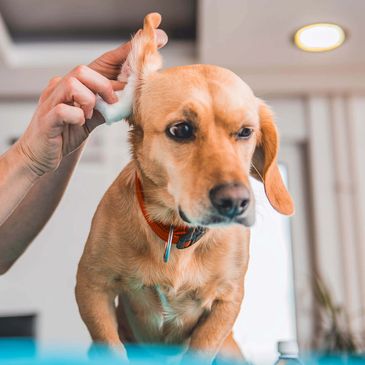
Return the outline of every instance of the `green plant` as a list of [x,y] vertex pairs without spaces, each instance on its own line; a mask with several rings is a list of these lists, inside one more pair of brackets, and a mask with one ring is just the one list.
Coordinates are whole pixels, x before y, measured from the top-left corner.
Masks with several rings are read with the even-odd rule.
[[348,314],[344,308],[335,304],[330,291],[323,281],[319,276],[316,276],[314,280],[314,286],[315,298],[318,310],[319,319],[315,333],[315,346],[317,350],[326,354],[348,353],[351,354],[361,352],[363,347],[360,339],[357,339],[351,328]]

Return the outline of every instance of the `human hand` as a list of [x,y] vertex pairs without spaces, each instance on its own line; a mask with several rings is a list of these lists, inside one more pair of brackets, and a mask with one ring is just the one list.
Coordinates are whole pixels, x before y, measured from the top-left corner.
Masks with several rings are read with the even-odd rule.
[[[94,109],[96,101],[96,94],[100,95],[107,103],[113,103],[118,100],[113,90],[123,89],[125,84],[115,80],[121,71],[121,66],[126,59],[130,49],[130,41],[94,60],[89,66],[82,65],[77,67],[65,76],[52,79],[40,97],[37,109],[26,131],[14,146],[34,175],[40,176],[47,172],[56,170],[63,157],[71,153],[80,147],[94,128],[105,122],[101,114]],[[167,35],[161,30],[157,30],[156,35],[160,48],[167,43]]]

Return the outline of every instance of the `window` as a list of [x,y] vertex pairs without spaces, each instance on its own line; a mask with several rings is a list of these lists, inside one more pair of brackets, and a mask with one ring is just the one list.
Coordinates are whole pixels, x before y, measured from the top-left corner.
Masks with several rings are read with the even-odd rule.
[[[272,208],[267,199],[262,184],[252,178],[252,184],[256,199],[256,223],[252,230],[250,248],[250,261],[245,283],[245,296],[241,311],[234,329],[234,335],[247,358],[255,363],[274,363],[277,356],[276,343],[280,340],[296,340],[296,332],[292,261],[291,242],[289,218],[281,215]],[[281,170],[284,181],[287,181],[287,170],[281,165]]]

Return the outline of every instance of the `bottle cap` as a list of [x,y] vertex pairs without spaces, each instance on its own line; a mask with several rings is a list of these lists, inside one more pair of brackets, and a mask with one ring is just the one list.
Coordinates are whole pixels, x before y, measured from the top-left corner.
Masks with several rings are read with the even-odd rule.
[[298,350],[298,345],[296,341],[279,341],[277,344],[277,349],[280,354],[285,355],[298,355],[299,349]]

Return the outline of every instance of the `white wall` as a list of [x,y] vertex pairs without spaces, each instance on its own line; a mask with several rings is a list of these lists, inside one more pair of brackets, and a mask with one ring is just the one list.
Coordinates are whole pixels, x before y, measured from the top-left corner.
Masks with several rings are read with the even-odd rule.
[[346,312],[346,323],[356,336],[362,337],[364,326],[363,310],[365,305],[365,281],[364,277],[365,257],[365,238],[364,231],[365,213],[363,208],[365,199],[364,151],[365,131],[365,97],[338,94],[331,96],[313,96],[308,99],[308,123],[310,135],[309,152],[309,161],[311,169],[313,201],[313,215],[316,265],[319,273],[331,292],[335,305],[339,307]]
[[[255,193],[257,210],[257,221],[252,230],[250,253],[250,262],[245,284],[245,296],[241,311],[234,328],[234,334],[236,339],[247,357],[256,364],[273,364],[277,357],[277,341],[282,340],[296,340],[295,305],[295,297],[293,276],[291,240],[289,218],[279,214],[271,207],[266,198],[262,184],[251,179]],[[286,170],[282,168],[282,173],[286,178]]]

